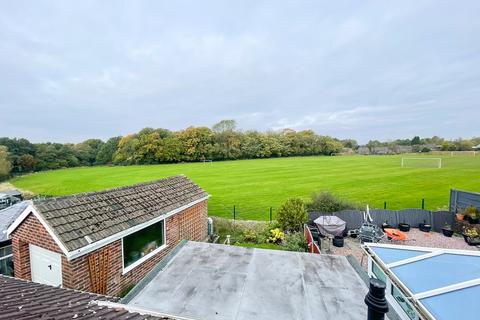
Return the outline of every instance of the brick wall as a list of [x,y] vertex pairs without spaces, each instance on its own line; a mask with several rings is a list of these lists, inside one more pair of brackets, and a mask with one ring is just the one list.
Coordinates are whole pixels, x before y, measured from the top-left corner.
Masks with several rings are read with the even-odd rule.
[[[64,287],[85,291],[92,291],[92,285],[90,281],[90,271],[88,259],[89,255],[102,254],[108,251],[107,291],[107,295],[119,295],[125,290],[130,288],[146,275],[149,271],[183,239],[198,241],[203,241],[207,235],[207,200],[196,205],[166,219],[166,248],[125,274],[121,274],[123,270],[122,241],[118,240],[93,252],[70,261],[62,254],[62,278]],[[31,280],[28,243],[30,243],[49,250],[61,253],[60,249],[35,216],[31,215],[12,233],[12,241],[14,256],[15,277]]]
[[62,251],[51,237],[47,231],[39,221],[33,214],[30,214],[12,234],[11,236],[12,240],[12,248],[14,267],[14,273],[16,277],[28,280],[31,280],[30,266],[29,243],[55,252],[62,253]]

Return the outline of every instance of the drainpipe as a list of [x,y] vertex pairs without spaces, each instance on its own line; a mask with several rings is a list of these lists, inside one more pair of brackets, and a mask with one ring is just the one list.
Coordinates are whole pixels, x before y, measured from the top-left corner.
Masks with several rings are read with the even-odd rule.
[[389,310],[387,301],[385,297],[385,293],[386,287],[385,283],[377,279],[371,278],[369,285],[369,291],[366,296],[364,300],[365,303],[368,307],[368,313],[367,320],[385,320],[385,315]]

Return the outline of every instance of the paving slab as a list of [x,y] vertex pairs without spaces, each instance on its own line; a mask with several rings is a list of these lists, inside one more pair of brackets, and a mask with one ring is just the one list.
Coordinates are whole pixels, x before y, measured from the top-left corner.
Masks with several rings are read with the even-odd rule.
[[196,242],[188,242],[162,270],[130,300],[128,304],[136,307],[199,320],[216,319],[220,320],[291,319],[366,319],[367,309],[363,300],[368,289],[344,256],[318,255],[304,253],[248,248]]

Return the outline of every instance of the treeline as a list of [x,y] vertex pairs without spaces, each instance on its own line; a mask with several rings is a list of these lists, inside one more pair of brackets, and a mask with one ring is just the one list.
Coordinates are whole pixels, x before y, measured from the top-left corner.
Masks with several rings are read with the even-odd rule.
[[[328,136],[317,135],[312,130],[296,131],[289,129],[265,132],[237,130],[235,120],[224,120],[211,127],[191,127],[178,131],[163,129],[146,128],[137,133],[119,137],[112,137],[105,142],[99,139],[90,139],[76,144],[64,143],[32,143],[26,139],[8,138],[0,138],[0,180],[16,174],[81,166],[150,164],[200,161],[207,160],[226,160],[337,154],[343,151],[351,152],[359,148],[358,143],[352,139],[339,140]],[[438,137],[425,138],[413,137],[415,138],[383,142],[372,140],[366,146],[413,145],[435,145],[444,150],[472,150],[472,146],[480,144],[480,137],[469,140],[460,139],[448,141]]]
[[391,141],[386,141],[370,140],[365,146],[371,149],[375,147],[382,147],[405,146],[412,146],[414,152],[428,152],[432,150],[449,151],[472,151],[474,147],[480,145],[480,137],[475,137],[471,139],[464,139],[460,138],[453,140],[447,140],[443,138],[436,136],[429,138],[421,138],[418,136],[413,137],[415,138],[409,139],[399,139]]
[[191,127],[178,131],[172,131],[165,129],[146,128],[135,134],[110,138],[105,142],[99,139],[90,139],[77,144],[45,143],[32,143],[26,139],[8,138],[0,138],[0,146],[5,146],[0,152],[0,171],[2,162],[6,167],[0,174],[4,178],[10,174],[18,174],[22,173],[80,166],[149,164],[202,161],[207,160],[226,160],[315,155],[329,155],[340,152],[344,145],[342,141],[326,136],[317,135],[312,130],[296,131],[288,129],[277,132],[238,131],[234,120],[224,120],[211,127]]

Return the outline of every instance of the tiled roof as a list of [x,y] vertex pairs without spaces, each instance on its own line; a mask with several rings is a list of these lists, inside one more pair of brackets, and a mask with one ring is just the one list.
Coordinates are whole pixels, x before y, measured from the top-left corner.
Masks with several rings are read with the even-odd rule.
[[184,176],[181,175],[152,182],[140,184],[103,191],[56,198],[50,198],[39,200],[34,200],[33,204],[37,211],[45,220],[69,251],[79,249],[89,244],[86,235],[92,243],[101,240],[135,226],[144,223],[169,212],[208,196],[206,192],[193,182]]
[[91,301],[105,301],[116,302],[117,298],[109,297],[67,289],[59,288],[0,275],[0,319],[50,319],[54,320],[65,319],[122,319],[137,320],[146,319],[150,320],[165,319],[149,315],[143,315],[131,312],[121,308],[114,308],[103,306],[99,306]]
[[25,201],[15,204],[0,211],[0,242],[7,240],[7,232],[6,232],[8,228],[15,220],[25,209],[32,202],[28,201]]

